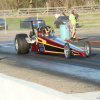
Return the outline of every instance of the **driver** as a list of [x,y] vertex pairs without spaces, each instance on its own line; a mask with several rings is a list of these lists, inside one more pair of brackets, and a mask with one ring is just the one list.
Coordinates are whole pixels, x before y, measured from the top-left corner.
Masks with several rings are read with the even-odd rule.
[[43,30],[43,34],[46,36],[49,36],[50,34],[50,29],[51,28],[47,27]]

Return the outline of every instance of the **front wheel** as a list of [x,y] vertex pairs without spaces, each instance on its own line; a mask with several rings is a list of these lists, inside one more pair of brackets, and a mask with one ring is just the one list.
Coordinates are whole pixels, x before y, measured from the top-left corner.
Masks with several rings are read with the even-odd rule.
[[87,41],[86,40],[84,47],[86,54],[87,57],[90,57],[91,55],[91,46],[89,42]]
[[65,43],[64,49],[64,53],[66,58],[69,59],[71,54],[70,47],[68,43]]

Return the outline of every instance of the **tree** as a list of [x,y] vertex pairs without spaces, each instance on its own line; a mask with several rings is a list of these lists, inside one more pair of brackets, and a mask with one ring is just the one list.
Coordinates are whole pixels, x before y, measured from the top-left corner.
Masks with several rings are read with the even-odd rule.
[[20,8],[33,8],[46,7],[46,2],[47,2],[49,7],[67,7],[67,11],[70,7],[74,6],[77,6],[84,5],[89,1],[94,2],[92,1],[96,2],[100,2],[100,0],[0,0],[0,10],[17,9],[15,10],[18,10]]
[[30,8],[33,8],[33,0],[30,0]]
[[16,0],[16,10],[20,9],[19,8],[19,0]]

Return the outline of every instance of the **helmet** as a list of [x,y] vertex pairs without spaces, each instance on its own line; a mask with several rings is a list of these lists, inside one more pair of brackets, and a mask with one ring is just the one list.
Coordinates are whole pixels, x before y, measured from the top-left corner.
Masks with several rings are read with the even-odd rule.
[[48,36],[50,32],[50,29],[47,27],[46,27],[43,32],[45,36]]

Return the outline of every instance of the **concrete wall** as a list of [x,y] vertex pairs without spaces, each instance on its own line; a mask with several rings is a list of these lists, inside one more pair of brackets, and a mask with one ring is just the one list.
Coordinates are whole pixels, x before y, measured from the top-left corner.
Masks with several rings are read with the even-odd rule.
[[76,98],[60,92],[46,87],[41,85],[36,84],[31,82],[29,82],[22,80],[7,76],[8,75],[0,74],[0,100],[82,100],[80,99]]
[[100,100],[100,91],[94,92],[81,93],[71,94],[67,94],[57,91],[41,85],[35,83],[29,82],[15,78],[2,74],[0,74],[0,100]]

